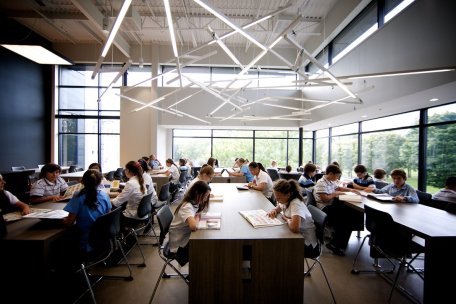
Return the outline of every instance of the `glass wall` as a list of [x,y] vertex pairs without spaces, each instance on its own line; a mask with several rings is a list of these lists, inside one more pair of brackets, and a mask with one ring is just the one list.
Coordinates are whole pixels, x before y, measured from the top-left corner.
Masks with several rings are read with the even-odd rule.
[[93,162],[99,162],[105,170],[115,170],[119,165],[120,101],[117,95],[122,81],[120,77],[110,90],[106,90],[117,75],[122,66],[102,66],[99,73],[92,79],[93,66],[60,66],[58,76],[58,89],[56,111],[58,138],[58,164],[67,166],[75,165],[86,168]]
[[298,167],[299,151],[299,138],[298,131],[271,131],[237,130],[187,130],[175,129],[173,132],[173,160],[182,157],[191,159],[194,163],[200,165],[206,163],[209,157],[213,157],[217,159],[220,167],[231,167],[236,158],[241,158],[262,163],[265,168],[269,167],[272,160],[276,160],[279,166],[284,167],[289,164],[294,168]]

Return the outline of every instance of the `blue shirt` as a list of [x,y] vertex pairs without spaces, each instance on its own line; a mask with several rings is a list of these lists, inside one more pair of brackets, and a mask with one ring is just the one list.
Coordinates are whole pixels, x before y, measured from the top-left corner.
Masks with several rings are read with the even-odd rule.
[[388,185],[381,189],[375,189],[373,192],[377,194],[386,193],[394,197],[397,196],[404,196],[407,200],[408,202],[413,203],[419,203],[419,199],[415,189],[411,186],[407,184],[403,184],[402,188],[397,188],[393,183]]
[[367,175],[362,179],[357,177],[353,179],[353,183],[357,184],[358,185],[363,187],[367,187],[371,185],[374,185],[375,183],[372,177],[368,175]]
[[247,165],[243,165],[240,170],[240,172],[242,172],[246,178],[247,182],[252,182],[254,180],[254,176],[251,173]]
[[307,176],[306,176],[303,174],[302,174],[298,181],[301,187],[305,188],[309,188],[309,189],[314,186],[315,186],[315,184],[311,177]]
[[79,229],[80,233],[80,248],[83,250],[88,252],[92,250],[91,246],[88,243],[90,229],[95,221],[98,217],[107,213],[111,210],[111,203],[108,195],[103,191],[97,190],[97,196],[98,204],[97,209],[92,209],[87,206],[84,202],[87,194],[78,195],[79,193],[74,195],[73,197],[63,209],[68,212],[76,215],[76,224]]

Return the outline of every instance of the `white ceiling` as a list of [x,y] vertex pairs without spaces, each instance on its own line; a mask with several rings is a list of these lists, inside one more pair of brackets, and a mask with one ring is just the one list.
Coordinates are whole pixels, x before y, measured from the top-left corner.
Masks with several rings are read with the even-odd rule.
[[[389,77],[372,79],[367,78],[348,81],[348,89],[356,94],[356,98],[345,99],[343,104],[333,102],[348,95],[333,82],[322,87],[306,85],[290,92],[289,96],[330,101],[330,103],[319,103],[301,100],[278,100],[277,105],[299,108],[311,112],[312,116],[292,116],[304,119],[300,121],[285,121],[277,126],[289,127],[298,126],[313,130],[420,108],[433,105],[428,100],[433,97],[439,97],[439,101],[434,104],[456,101],[456,71],[446,73]],[[456,46],[453,29],[456,25],[451,13],[454,3],[436,4],[431,0],[420,0],[412,4],[411,9],[376,33],[342,60],[331,67],[331,73],[343,80],[342,76],[456,66]],[[314,55],[367,5],[370,1],[324,0],[203,0],[212,7],[220,11],[239,28],[272,13],[274,17],[248,28],[245,32],[266,47],[299,16],[300,20],[285,33],[291,33],[294,41]],[[0,10],[3,14],[16,20],[49,40],[72,61],[96,62],[107,34],[103,30],[103,22],[108,20],[112,24],[123,1],[119,0],[16,0],[12,1],[0,1]],[[171,41],[162,0],[133,0],[130,11],[123,22],[114,44],[125,57],[137,62],[138,51],[142,46],[156,46],[170,50]],[[233,31],[230,27],[192,0],[170,0],[171,8],[179,53],[203,47],[214,39],[207,29],[209,25],[218,36]],[[245,65],[262,50],[242,35],[236,34],[222,40]],[[298,48],[283,38],[273,49],[286,60],[278,60],[279,64],[272,64],[279,56],[270,53],[260,63],[295,71],[285,61],[295,64]],[[286,116],[297,110],[265,106],[264,116]],[[169,50],[161,55],[160,62],[167,62],[161,57],[173,58]],[[302,68],[297,71],[305,78]],[[262,121],[258,126],[272,123]],[[269,91],[261,91],[263,98]],[[239,120],[233,120],[232,125],[238,124]],[[81,59],[84,52],[88,57]],[[231,61],[225,65],[234,65]],[[245,116],[252,114],[246,111]],[[254,121],[247,125],[255,125]]]

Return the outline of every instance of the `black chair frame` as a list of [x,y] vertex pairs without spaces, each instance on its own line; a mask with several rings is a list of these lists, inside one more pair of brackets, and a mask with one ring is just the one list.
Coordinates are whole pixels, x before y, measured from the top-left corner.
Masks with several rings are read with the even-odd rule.
[[[89,244],[93,247],[93,251],[84,254],[83,262],[82,262],[78,271],[82,273],[88,289],[74,302],[77,302],[84,297],[87,292],[90,292],[93,303],[97,303],[93,289],[94,285],[101,281],[103,279],[123,279],[127,281],[133,280],[132,271],[129,263],[119,238],[120,232],[120,224],[121,208],[117,208],[104,215],[100,216],[95,222],[91,228],[89,235]],[[90,269],[97,265],[104,263],[109,259],[116,250],[120,250],[121,253],[129,272],[128,276],[122,276],[91,274]],[[92,282],[89,277],[94,277],[97,279]]]
[[[176,268],[172,263],[175,259],[175,254],[171,253],[169,248],[168,243],[164,244],[165,237],[168,234],[169,228],[173,219],[173,215],[168,205],[164,205],[157,213],[157,220],[160,228],[159,245],[159,254],[160,258],[164,261],[164,264],[158,278],[149,302],[149,304],[152,303],[153,300],[159,285],[162,278],[181,277],[188,286],[189,283],[187,277]],[[174,270],[175,274],[168,274],[165,272],[167,266],[171,267]]]
[[[317,264],[320,266],[333,300],[336,304],[336,300],[334,294],[323,266],[320,260],[322,249],[324,245],[324,234],[325,228],[327,221],[327,214],[315,206],[313,205],[308,205],[309,212],[311,213],[316,229],[316,234],[318,242],[318,253],[314,252],[306,253],[306,251],[304,252],[304,256],[307,267],[307,271],[304,272],[304,276],[307,277],[311,275],[311,272]],[[308,260],[309,259],[313,260],[312,265],[309,265]]]

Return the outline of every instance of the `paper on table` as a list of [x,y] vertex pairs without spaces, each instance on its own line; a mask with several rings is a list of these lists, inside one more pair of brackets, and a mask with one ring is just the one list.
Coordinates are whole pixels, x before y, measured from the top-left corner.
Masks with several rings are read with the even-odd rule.
[[214,194],[213,197],[210,197],[210,202],[223,202],[224,198],[223,194]]
[[357,202],[362,202],[362,196],[351,192],[347,192],[346,194],[340,195],[339,195],[338,199],[344,201]]
[[48,219],[61,219],[67,216],[68,216],[68,212],[63,210],[46,210],[48,211],[37,212],[31,213],[23,216],[23,218],[29,218]]
[[200,219],[198,225],[198,229],[220,229],[221,227],[221,213],[219,212],[206,212],[208,213],[203,213],[200,215]]

